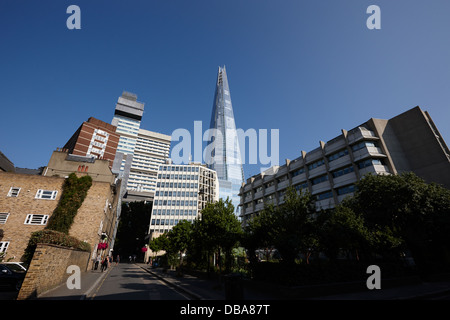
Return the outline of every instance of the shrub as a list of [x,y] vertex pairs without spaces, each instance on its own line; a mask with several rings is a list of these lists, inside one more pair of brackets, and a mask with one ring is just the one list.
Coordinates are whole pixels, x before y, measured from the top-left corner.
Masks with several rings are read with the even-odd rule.
[[64,233],[52,230],[41,230],[32,233],[29,242],[22,260],[29,264],[30,263],[37,245],[39,243],[53,244],[75,249],[88,252],[92,251],[89,243],[81,241],[74,237],[68,235]]

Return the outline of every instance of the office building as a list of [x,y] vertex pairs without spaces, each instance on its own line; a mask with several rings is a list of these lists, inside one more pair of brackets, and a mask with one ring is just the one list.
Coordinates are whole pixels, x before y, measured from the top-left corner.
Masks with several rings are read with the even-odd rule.
[[156,178],[158,167],[168,158],[169,154],[171,140],[171,136],[146,130],[140,128],[142,118],[144,111],[144,103],[137,101],[137,95],[128,92],[124,92],[117,102],[113,119],[111,124],[117,127],[116,131],[120,136],[115,159],[113,166],[113,172],[117,173],[123,180],[126,187],[126,192],[123,201],[151,201],[154,195],[156,184]]
[[[232,106],[229,86],[225,67],[219,67],[216,81],[216,85],[210,127],[210,129],[215,129],[212,133],[215,137],[210,137],[209,141],[211,141],[213,154],[206,157],[205,161],[210,169],[216,170],[219,181],[219,197],[225,199],[230,198],[235,208],[235,212],[239,217],[239,205],[240,201],[239,194],[240,187],[244,180],[244,175],[239,143],[237,135],[235,120]],[[221,139],[218,139],[218,133],[220,133]]]
[[450,152],[441,135],[427,112],[416,107],[388,120],[378,119],[373,118],[349,131],[342,130],[342,134],[327,142],[320,141],[320,146],[309,152],[302,151],[301,156],[293,160],[287,160],[283,166],[274,166],[262,173],[249,178],[240,190],[242,212],[241,216],[243,224],[263,209],[265,203],[282,204],[287,187],[294,186],[296,190],[309,190],[316,200],[316,206],[318,210],[332,208],[347,196],[353,194],[356,182],[366,174],[396,174],[410,170],[429,183],[434,182],[450,188]]
[[173,165],[169,159],[166,164],[160,166],[158,171],[156,191],[153,204],[149,229],[149,234],[151,238],[155,238],[161,234],[167,232],[180,221],[185,220],[192,221],[200,216],[201,210],[208,204],[219,200],[218,186],[218,180],[216,172],[199,163],[191,163],[188,165]]

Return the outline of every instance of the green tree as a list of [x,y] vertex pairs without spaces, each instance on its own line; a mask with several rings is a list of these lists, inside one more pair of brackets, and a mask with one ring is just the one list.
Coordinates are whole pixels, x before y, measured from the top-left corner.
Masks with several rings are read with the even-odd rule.
[[300,253],[304,253],[308,263],[308,258],[312,251],[317,245],[317,235],[314,223],[315,209],[314,200],[309,192],[298,194],[294,188],[290,186],[287,190],[284,197],[284,203],[278,206],[267,205],[258,217],[253,218],[250,222],[249,226],[246,230],[247,234],[246,239],[247,244],[251,244],[253,240],[253,246],[259,245],[264,248],[274,246],[280,254],[284,262],[290,265],[294,264],[296,259]]
[[435,184],[428,184],[412,172],[407,172],[399,175],[367,175],[356,184],[356,190],[352,199],[346,205],[364,218],[365,224],[371,234],[374,249],[383,255],[384,257],[398,259],[403,251],[410,250],[418,267],[424,272],[428,272],[437,265],[449,264],[449,240],[448,233],[450,226],[450,190]]
[[207,253],[218,252],[218,261],[220,273],[222,269],[222,252],[225,253],[225,272],[230,272],[232,260],[232,251],[238,244],[242,234],[241,224],[234,213],[234,207],[230,199],[228,197],[227,200],[220,199],[214,203],[208,203],[201,213],[201,219],[197,221],[196,229],[202,236],[203,248],[209,252]]
[[192,240],[191,233],[192,235],[192,223],[186,220],[182,220],[169,231],[167,236],[168,240],[167,251],[169,253],[175,253],[179,254],[179,268],[181,269],[183,262],[183,256],[190,243]]

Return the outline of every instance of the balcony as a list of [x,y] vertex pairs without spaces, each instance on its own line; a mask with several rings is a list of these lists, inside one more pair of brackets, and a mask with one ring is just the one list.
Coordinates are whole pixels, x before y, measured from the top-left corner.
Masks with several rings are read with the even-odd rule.
[[379,139],[375,134],[374,132],[362,127],[360,127],[351,132],[349,132],[348,137],[348,143],[351,144],[358,141],[365,139],[377,140]]
[[344,166],[351,163],[350,155],[346,155],[339,158],[329,162],[329,170],[332,171],[337,168]]
[[349,172],[351,173],[348,173],[339,177],[333,179],[334,188],[335,188],[348,184],[356,182],[357,180],[356,174],[353,172]]
[[378,147],[368,146],[353,152],[355,162],[360,160],[371,156],[380,157],[386,157],[383,153],[381,149],[381,148]]
[[322,182],[312,186],[312,194],[315,194],[320,193],[327,190],[331,189],[330,182],[328,181],[324,181]]
[[360,176],[362,177],[367,174],[369,173],[376,174],[390,174],[389,169],[387,166],[383,165],[373,165],[359,170]]

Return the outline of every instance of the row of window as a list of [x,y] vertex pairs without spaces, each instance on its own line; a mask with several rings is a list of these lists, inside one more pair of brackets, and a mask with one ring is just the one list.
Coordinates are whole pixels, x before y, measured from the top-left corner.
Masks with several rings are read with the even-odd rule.
[[[40,199],[55,200],[58,192],[57,190],[48,190],[38,189],[38,190],[35,196],[36,199]],[[10,197],[18,197],[20,193],[21,189],[20,187],[11,187],[9,191],[7,196]]]
[[173,226],[178,224],[180,220],[181,221],[186,220],[192,223],[193,219],[156,219],[152,219],[151,221],[151,225],[164,225]]
[[154,206],[162,205],[173,206],[197,206],[197,201],[195,200],[154,200]]
[[156,191],[155,196],[155,197],[159,196],[170,197],[174,196],[175,197],[196,197],[198,193],[194,192],[176,191]]
[[[35,214],[28,214],[25,219],[24,224],[29,225],[44,225],[48,222],[49,215]],[[10,213],[5,212],[1,212],[0,215],[0,224],[6,224],[8,217],[9,217]]]
[[189,210],[171,209],[173,210],[165,209],[156,209],[158,210],[153,210],[152,215],[153,216],[160,215],[164,216],[165,215],[171,216],[169,215],[176,216],[182,215],[189,216],[196,216],[197,212],[197,210]]
[[157,187],[164,188],[198,188],[198,183],[181,183],[163,182],[157,182]]
[[166,179],[185,180],[198,180],[198,175],[191,175],[179,174],[181,175],[175,174],[158,174],[158,178],[161,179]]
[[193,166],[160,166],[159,170],[164,171],[183,172],[199,172],[199,167]]

